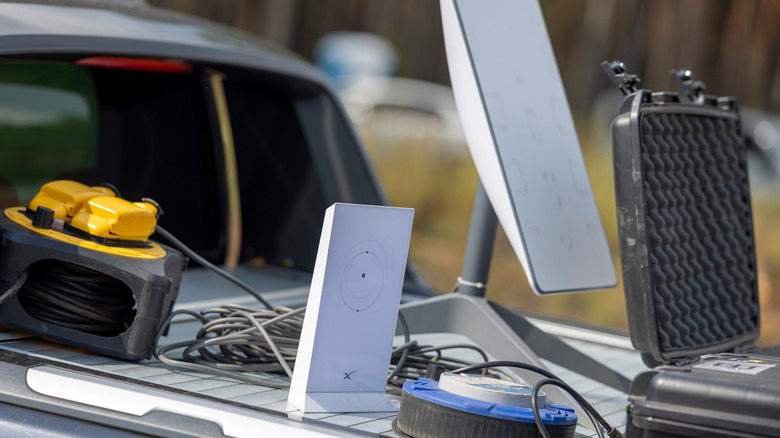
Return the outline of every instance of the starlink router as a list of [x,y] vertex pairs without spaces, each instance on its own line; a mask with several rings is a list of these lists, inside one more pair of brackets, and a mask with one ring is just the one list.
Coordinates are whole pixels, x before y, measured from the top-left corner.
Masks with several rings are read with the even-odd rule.
[[397,406],[384,394],[406,264],[413,217],[413,209],[336,203],[327,209],[313,275],[303,327],[287,402],[303,412],[362,412],[397,411]]

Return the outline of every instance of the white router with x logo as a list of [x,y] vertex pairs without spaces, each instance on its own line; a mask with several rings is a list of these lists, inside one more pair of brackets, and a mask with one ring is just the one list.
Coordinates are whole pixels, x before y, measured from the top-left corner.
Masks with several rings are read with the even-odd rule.
[[364,412],[397,411],[397,406],[385,393],[386,384],[413,219],[413,209],[336,203],[327,209],[310,290],[305,318],[288,398],[288,402],[303,412]]

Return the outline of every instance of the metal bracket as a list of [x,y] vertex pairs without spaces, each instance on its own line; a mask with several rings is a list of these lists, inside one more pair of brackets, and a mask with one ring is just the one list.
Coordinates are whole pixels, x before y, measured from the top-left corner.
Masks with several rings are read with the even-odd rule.
[[636,92],[637,88],[636,85],[640,83],[641,79],[638,75],[626,73],[624,62],[619,61],[607,62],[609,61],[604,61],[600,64],[607,74],[616,86],[625,96]]
[[706,84],[701,81],[694,81],[692,77],[692,72],[687,69],[682,69],[678,70],[671,70],[669,73],[680,89],[682,94],[690,101],[696,103],[702,103],[704,100],[704,95],[700,92],[706,88]]

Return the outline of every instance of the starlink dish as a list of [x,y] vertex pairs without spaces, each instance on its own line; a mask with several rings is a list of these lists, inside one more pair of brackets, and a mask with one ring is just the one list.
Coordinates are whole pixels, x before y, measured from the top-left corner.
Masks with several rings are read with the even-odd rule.
[[534,291],[543,294],[615,287],[617,277],[589,180],[574,125],[540,8],[536,0],[441,0],[441,7],[447,59],[457,107],[471,154],[485,190]]

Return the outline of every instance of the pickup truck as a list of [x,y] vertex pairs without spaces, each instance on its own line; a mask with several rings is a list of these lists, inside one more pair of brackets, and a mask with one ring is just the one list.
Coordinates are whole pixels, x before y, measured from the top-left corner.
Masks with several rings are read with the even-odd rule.
[[[387,201],[338,97],[322,74],[301,58],[273,44],[226,27],[147,6],[141,1],[67,1],[0,2],[0,206],[27,206],[42,185],[52,180],[72,180],[95,186],[108,181],[128,200],[154,199],[164,211],[158,223],[211,263],[221,265],[263,294],[275,306],[297,307],[305,304],[325,210],[335,202],[383,205]],[[8,330],[0,330],[0,436],[396,436],[391,429],[392,414],[303,414],[286,404],[287,391],[242,383],[208,373],[166,366],[155,359],[125,361]],[[564,337],[570,345],[611,364],[627,380],[644,368],[626,337],[549,321],[536,321],[536,325]],[[183,275],[174,309],[199,310],[224,303],[257,304],[252,297],[195,263]],[[559,373],[590,388],[587,395],[608,419],[625,422],[625,393],[545,362]],[[402,302],[415,302],[435,294],[408,263]],[[194,335],[193,323],[172,324],[168,339],[188,339]],[[470,342],[467,335],[420,334],[430,342]],[[516,345],[498,345],[491,355],[504,350],[509,357]],[[577,432],[593,436],[592,430],[580,428]]]

